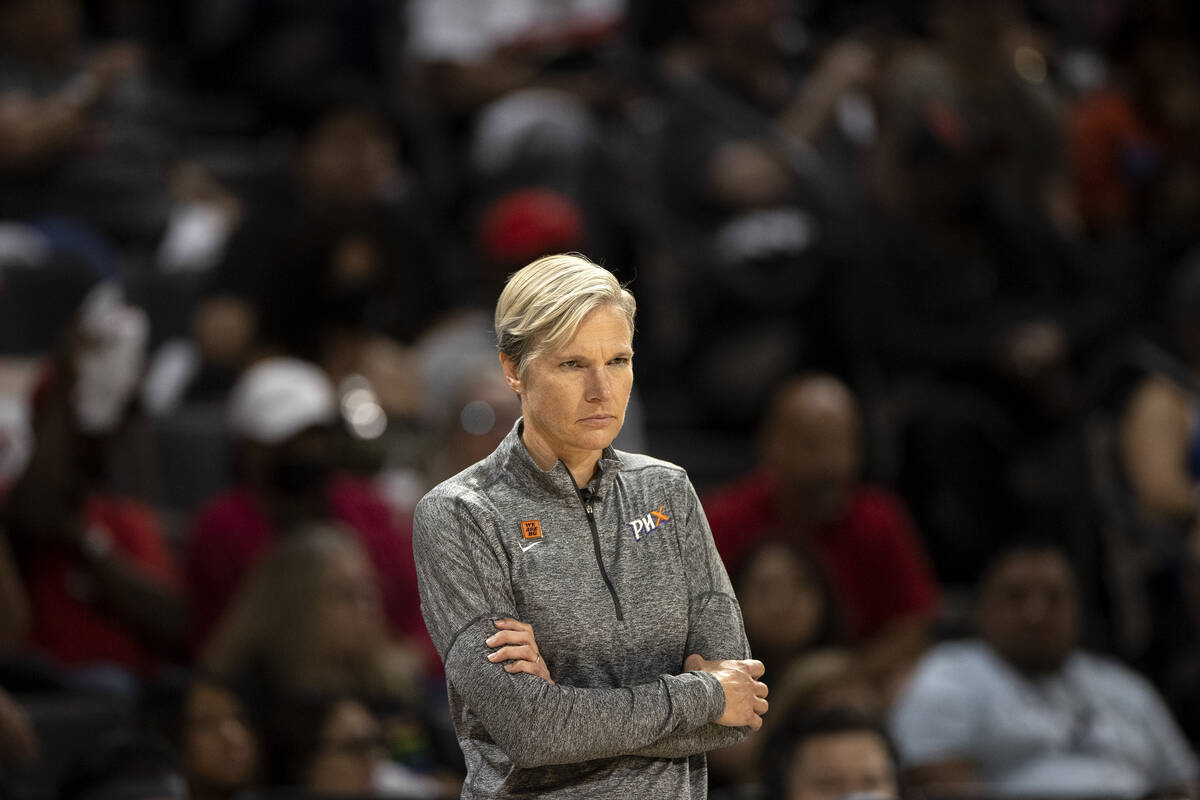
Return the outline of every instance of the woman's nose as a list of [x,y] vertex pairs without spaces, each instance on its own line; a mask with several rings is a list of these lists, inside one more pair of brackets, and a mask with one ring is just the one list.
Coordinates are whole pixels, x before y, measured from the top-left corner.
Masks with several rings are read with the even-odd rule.
[[600,401],[608,399],[611,394],[611,380],[602,366],[597,370],[589,371],[587,386],[586,385],[587,395],[586,399]]

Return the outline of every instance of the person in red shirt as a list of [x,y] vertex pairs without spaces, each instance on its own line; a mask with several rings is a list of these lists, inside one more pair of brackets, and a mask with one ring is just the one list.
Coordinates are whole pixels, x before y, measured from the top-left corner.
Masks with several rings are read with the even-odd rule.
[[923,651],[940,594],[911,520],[901,500],[887,491],[861,483],[860,419],[856,401],[850,390],[832,375],[812,374],[791,379],[774,396],[764,430],[760,469],[714,492],[703,502],[716,544],[730,572],[736,572],[744,555],[758,542],[780,535],[807,545],[825,571],[854,640],[863,647],[864,668],[888,688]]
[[30,611],[27,645],[50,661],[66,684],[102,688],[132,692],[136,677],[144,676],[177,653],[183,642],[183,599],[180,578],[156,515],[140,502],[115,495],[109,487],[110,450],[129,413],[131,400],[140,377],[148,326],[143,312],[125,304],[117,288],[103,283],[91,293],[64,338],[64,343],[36,388],[33,403],[35,448],[27,468],[4,499],[3,519],[19,564]]
[[211,499],[199,512],[186,545],[185,566],[191,617],[190,636],[193,652],[201,652],[244,577],[282,534],[312,520],[340,523],[357,536],[379,576],[385,612],[393,635],[412,638],[433,658],[420,614],[411,541],[411,520],[394,513],[367,482],[338,473],[336,422],[340,419],[336,391],[323,371],[311,364],[291,357],[268,358],[249,368],[233,389],[229,409],[230,426],[237,440],[239,483]]

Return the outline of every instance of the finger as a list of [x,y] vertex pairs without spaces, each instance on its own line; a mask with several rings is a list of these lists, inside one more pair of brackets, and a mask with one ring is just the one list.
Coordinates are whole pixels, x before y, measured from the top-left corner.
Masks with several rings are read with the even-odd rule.
[[512,618],[502,618],[494,621],[494,625],[498,628],[508,630],[526,631],[532,633],[533,629],[531,625]]
[[507,663],[503,666],[504,670],[510,674],[523,673],[529,674],[543,679],[550,683],[553,683],[543,662],[535,664],[536,663],[524,660]]
[[756,679],[762,676],[765,671],[765,666],[761,661],[753,659],[747,659],[739,662],[752,678]]
[[534,648],[527,646],[505,646],[487,656],[488,660],[494,663],[509,660],[527,660],[533,662],[538,659],[538,654]]
[[753,709],[756,715],[760,716],[768,712],[769,706],[768,701],[762,698],[756,698],[753,704]]
[[489,647],[496,647],[508,644],[526,644],[530,645],[534,644],[534,640],[529,633],[522,631],[513,631],[505,630],[500,631],[488,638],[485,642]]
[[754,713],[748,723],[748,727],[752,730],[759,730],[762,726],[763,722],[761,717]]
[[757,681],[756,680],[754,688],[755,694],[757,697],[766,698],[769,692],[769,688],[767,684]]
[[684,666],[684,671],[699,671],[705,669],[705,659],[698,654],[691,654],[685,659]]

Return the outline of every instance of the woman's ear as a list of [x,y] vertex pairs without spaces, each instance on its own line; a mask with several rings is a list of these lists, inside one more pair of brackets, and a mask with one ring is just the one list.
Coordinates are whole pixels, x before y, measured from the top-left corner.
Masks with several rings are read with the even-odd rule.
[[521,395],[523,384],[518,367],[511,357],[501,351],[499,358],[502,368],[505,380],[508,385],[516,394]]

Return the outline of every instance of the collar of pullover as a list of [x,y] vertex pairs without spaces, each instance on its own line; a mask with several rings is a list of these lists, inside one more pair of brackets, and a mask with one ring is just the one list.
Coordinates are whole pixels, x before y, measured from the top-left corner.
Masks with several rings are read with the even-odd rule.
[[[553,496],[574,501],[578,496],[577,491],[586,487],[576,485],[570,471],[560,458],[550,470],[542,470],[529,453],[521,438],[523,430],[523,418],[519,418],[512,429],[492,456],[498,458],[503,470],[525,485]],[[617,476],[622,463],[611,445],[604,449],[598,464],[598,473],[588,485],[592,491],[592,496],[598,500],[603,498]]]

